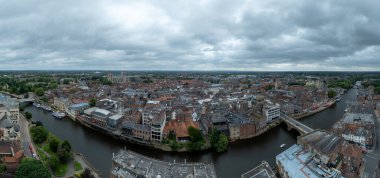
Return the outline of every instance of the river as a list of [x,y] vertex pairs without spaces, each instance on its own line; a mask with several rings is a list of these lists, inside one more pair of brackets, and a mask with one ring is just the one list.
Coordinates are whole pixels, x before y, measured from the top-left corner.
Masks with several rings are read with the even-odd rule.
[[[111,165],[112,154],[123,148],[129,149],[141,154],[163,160],[172,162],[176,159],[176,162],[193,161],[205,161],[214,163],[218,178],[223,178],[240,177],[241,174],[253,168],[259,164],[264,160],[268,161],[273,166],[275,166],[275,156],[280,153],[285,149],[296,143],[296,138],[299,133],[293,130],[288,132],[287,127],[284,123],[277,127],[257,137],[248,140],[244,140],[231,144],[228,151],[223,153],[214,153],[211,151],[207,151],[195,153],[169,153],[148,148],[134,145],[126,142],[115,140],[108,136],[103,135],[72,121],[69,119],[58,120],[53,118],[50,113],[29,105],[25,110],[33,114],[33,119],[42,122],[47,129],[63,140],[68,140],[71,144],[74,151],[84,154],[91,164],[101,171],[103,177],[109,177]],[[347,93],[343,95],[342,100],[328,109],[299,121],[313,128],[328,129],[338,120],[343,116],[346,105],[345,101],[350,101],[355,99],[356,95],[355,89],[351,89]],[[279,147],[283,143],[287,145],[283,148]]]

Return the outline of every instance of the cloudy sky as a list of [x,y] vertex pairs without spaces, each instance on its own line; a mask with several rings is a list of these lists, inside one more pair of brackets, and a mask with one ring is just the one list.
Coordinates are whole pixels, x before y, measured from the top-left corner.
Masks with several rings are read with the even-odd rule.
[[200,0],[196,1],[186,0],[154,0],[150,1],[134,0],[121,1],[105,0],[66,0],[62,1],[14,0],[0,0],[0,70],[47,69],[150,70],[231,70],[270,71],[299,70],[303,71],[330,70],[375,70],[380,71],[380,0],[246,0]]

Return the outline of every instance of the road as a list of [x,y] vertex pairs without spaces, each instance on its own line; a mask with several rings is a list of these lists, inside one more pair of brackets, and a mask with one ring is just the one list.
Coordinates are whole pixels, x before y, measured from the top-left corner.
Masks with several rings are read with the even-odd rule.
[[[29,148],[30,143],[32,143],[29,131],[29,124],[27,120],[23,115],[24,114],[20,114],[20,138],[24,152],[25,156],[29,157],[33,157],[33,156]],[[35,150],[34,147],[33,149]]]
[[378,117],[374,114],[375,126],[375,131],[376,139],[373,150],[369,151],[368,153],[364,155],[365,163],[365,167],[363,177],[366,178],[372,178],[376,169],[377,166],[380,159],[380,147],[378,146],[380,143],[380,118]]
[[284,121],[289,123],[291,125],[296,129],[300,131],[304,134],[309,133],[315,130],[313,130],[313,129],[306,125],[305,125],[298,121],[293,119],[286,115],[282,113],[280,114],[280,118],[284,120]]

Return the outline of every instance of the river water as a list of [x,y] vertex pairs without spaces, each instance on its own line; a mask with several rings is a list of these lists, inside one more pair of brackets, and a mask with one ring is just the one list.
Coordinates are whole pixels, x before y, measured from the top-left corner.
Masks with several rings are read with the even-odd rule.
[[[71,144],[74,151],[84,154],[91,164],[101,171],[103,177],[109,177],[110,173],[112,154],[123,148],[129,149],[141,154],[163,160],[172,162],[175,160],[176,162],[193,161],[204,161],[214,163],[218,178],[225,178],[240,177],[241,174],[253,168],[259,164],[264,160],[268,161],[273,166],[275,166],[275,156],[283,151],[287,148],[296,143],[296,137],[300,134],[293,130],[288,132],[286,124],[282,124],[257,137],[231,144],[228,151],[223,153],[214,153],[211,151],[207,151],[195,153],[169,153],[148,148],[134,145],[123,141],[115,140],[109,136],[103,135],[72,121],[69,119],[58,120],[53,118],[50,113],[29,105],[24,109],[32,114],[34,120],[41,121],[48,130],[56,135],[63,140],[68,140]],[[346,105],[345,101],[350,101],[355,99],[356,95],[356,91],[352,89],[342,96],[342,101],[335,104],[330,108],[316,114],[300,120],[303,123],[313,128],[328,129],[338,120],[343,116]],[[287,145],[283,148],[279,148],[282,143]]]

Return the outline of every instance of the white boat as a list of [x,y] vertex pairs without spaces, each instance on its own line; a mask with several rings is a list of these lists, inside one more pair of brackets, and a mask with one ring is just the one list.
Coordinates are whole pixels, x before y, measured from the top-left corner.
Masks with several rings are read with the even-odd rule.
[[348,109],[343,110],[346,112],[348,112]]
[[52,115],[57,118],[61,119],[65,117],[66,116],[65,113],[61,112],[53,112]]
[[42,107],[41,106],[41,105],[37,103],[33,103],[33,107],[34,106],[38,108]]
[[282,148],[287,144],[282,144],[281,143],[280,148]]

